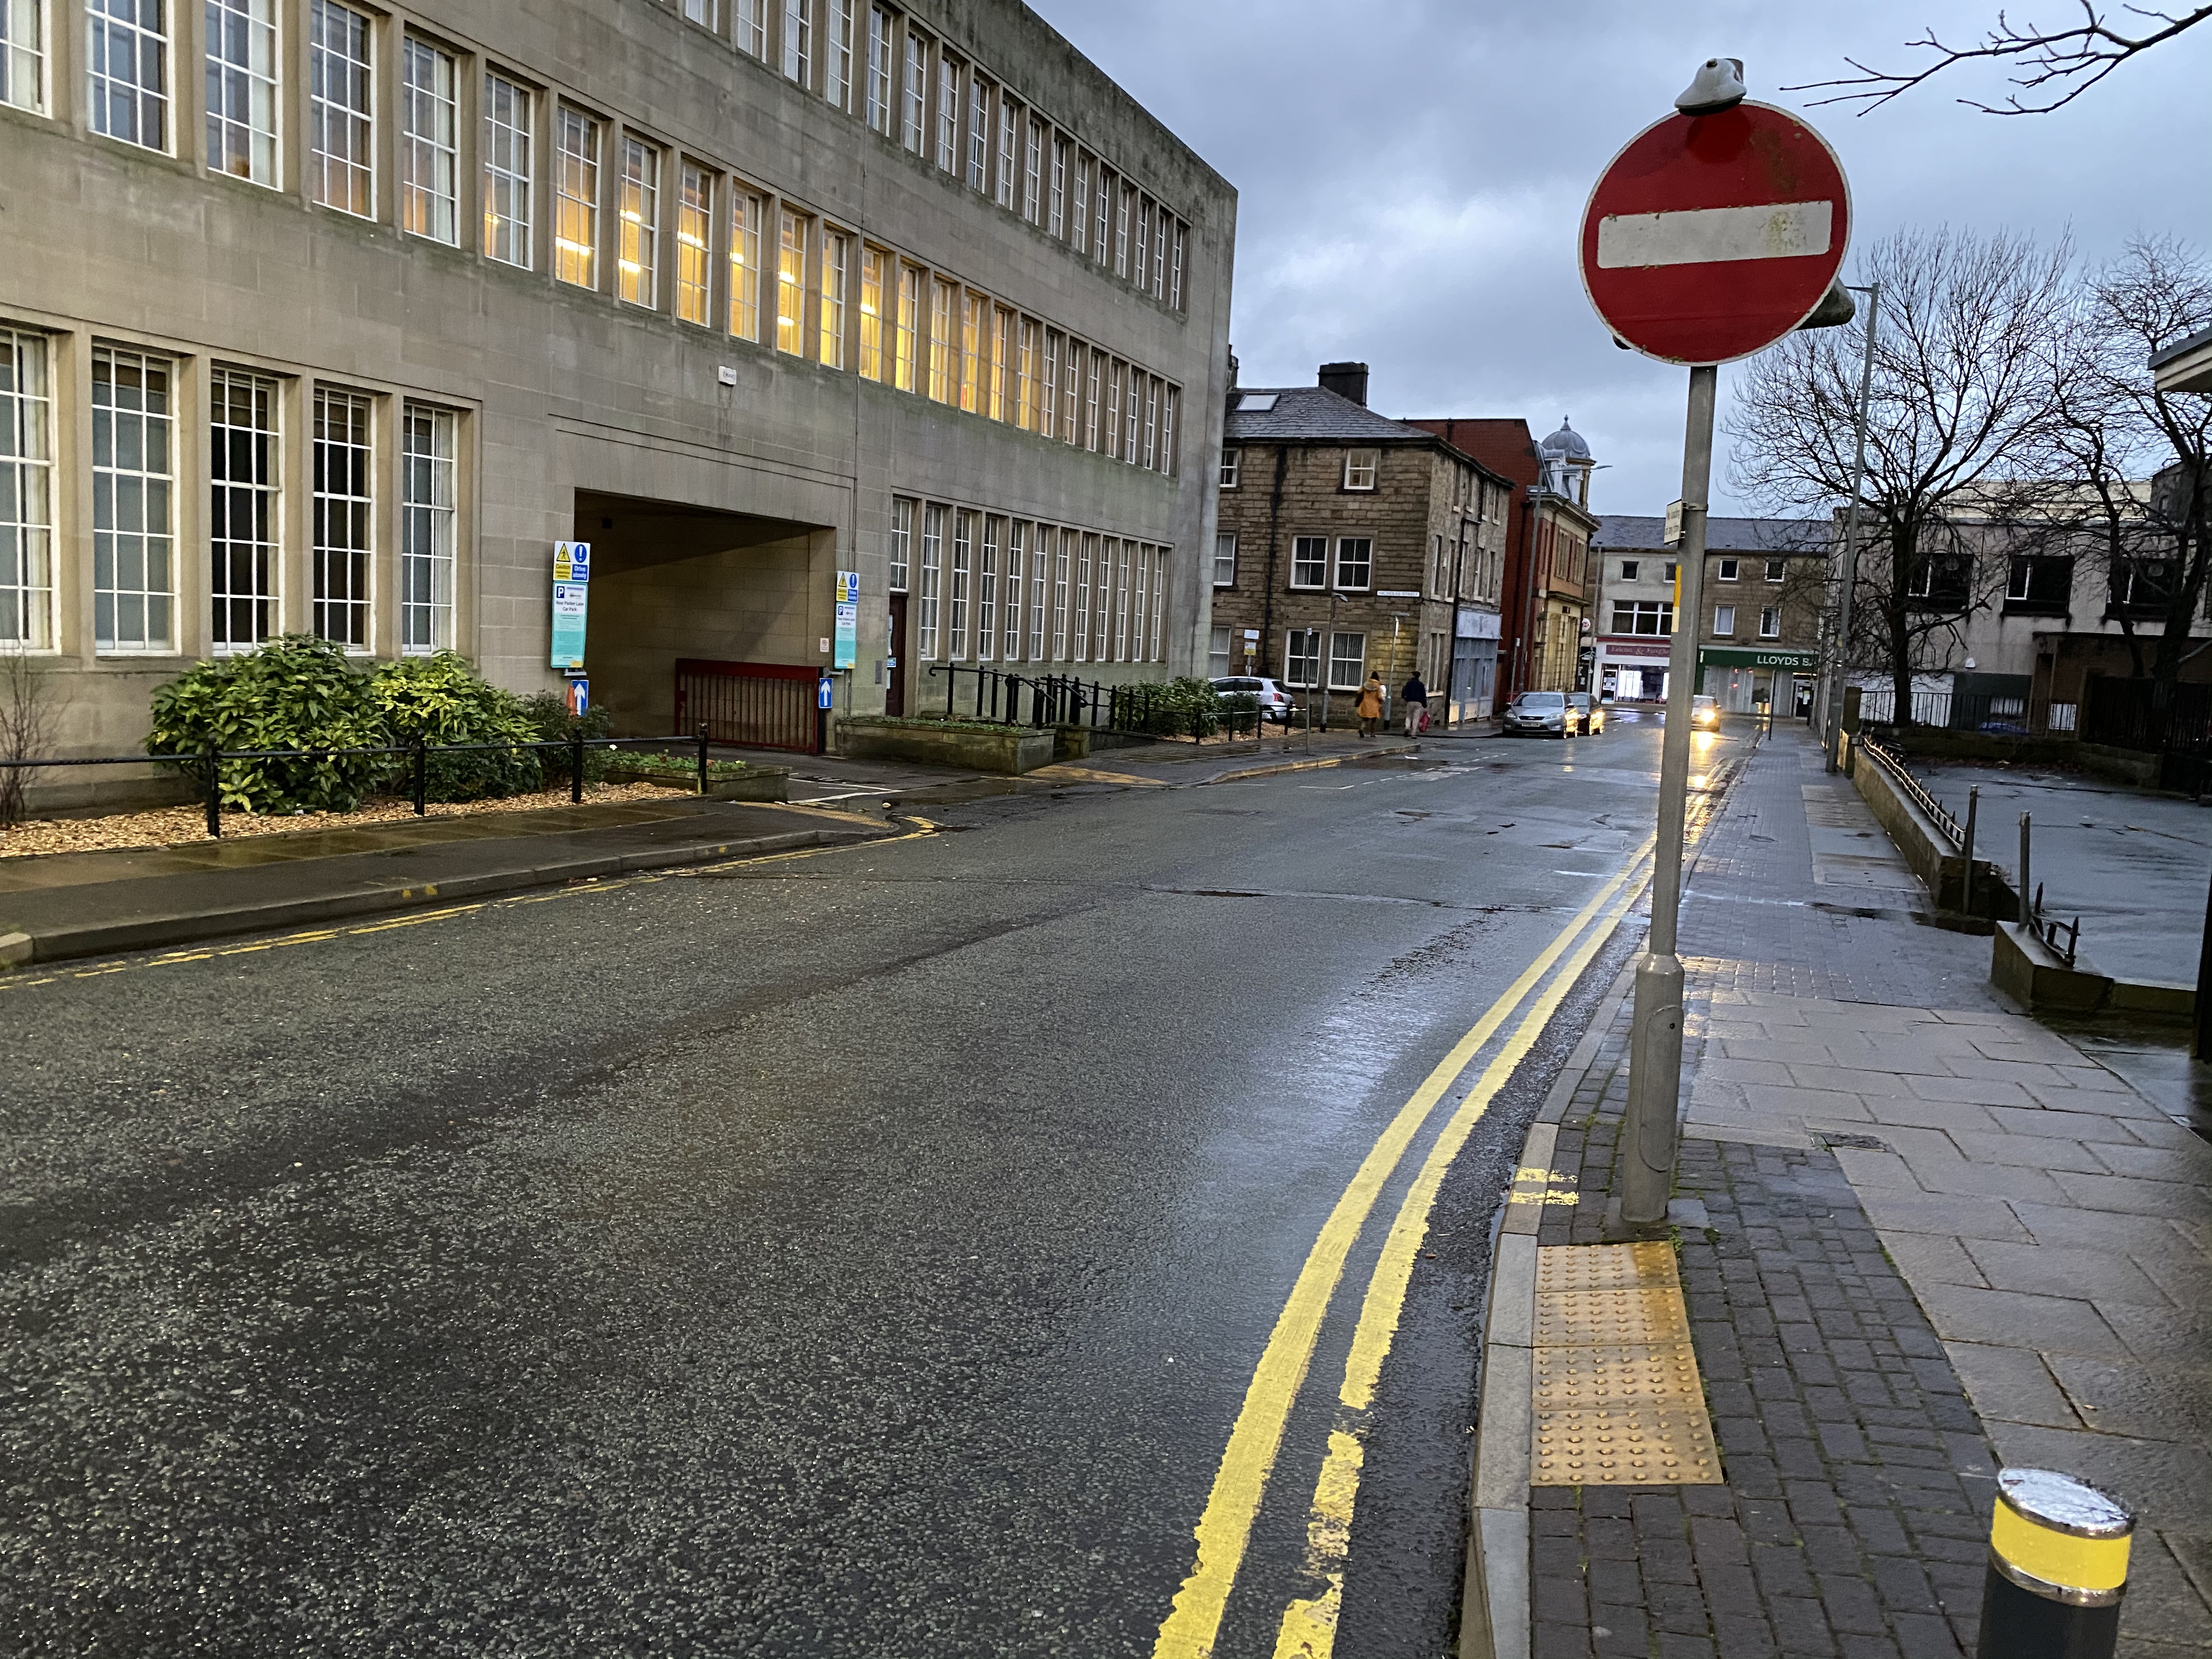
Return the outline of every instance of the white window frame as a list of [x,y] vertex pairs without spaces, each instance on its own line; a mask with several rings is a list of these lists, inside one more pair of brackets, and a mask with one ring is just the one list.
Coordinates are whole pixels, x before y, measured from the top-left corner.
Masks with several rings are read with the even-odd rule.
[[1006,558],[1003,603],[1004,628],[1000,654],[1004,661],[1020,662],[1026,615],[1024,579],[1028,550],[1027,526],[1021,520],[1007,520],[1005,531]]
[[1077,144],[1069,206],[1068,241],[1075,254],[1089,257],[1091,185],[1096,161],[1088,150]]
[[1044,130],[1032,111],[1026,117],[1024,125],[1022,215],[1033,226],[1041,221],[1044,163]]
[[487,70],[483,82],[483,176],[484,252],[489,258],[527,270],[534,268],[532,185],[534,173],[534,96],[529,87],[497,71]]
[[[1372,586],[1374,556],[1373,538],[1370,537],[1338,537],[1334,545],[1334,586],[1339,591],[1348,592],[1364,592]],[[1347,561],[1346,549],[1364,550],[1364,557]],[[1359,579],[1352,581],[1346,574],[1347,568],[1357,572]]]
[[966,177],[969,187],[981,194],[988,194],[989,132],[992,87],[981,75],[970,75],[969,85]]
[[[277,0],[204,0],[206,21],[204,47],[209,86],[205,114],[209,169],[272,188],[279,185]],[[18,0],[0,0],[2,17]],[[5,87],[0,87],[0,100],[5,100]]]
[[918,156],[924,153],[927,142],[927,105],[928,92],[928,64],[930,44],[927,38],[915,33],[909,27],[905,36],[903,56],[902,140],[904,148]]
[[400,651],[405,655],[423,655],[454,648],[458,555],[458,413],[449,409],[410,401],[403,405],[401,426],[399,590]]
[[281,631],[281,386],[272,376],[219,364],[209,372],[207,564],[210,600],[209,645],[213,655],[253,650]]
[[554,274],[559,281],[596,292],[600,178],[605,128],[599,118],[565,105],[560,107],[556,117],[556,159]]
[[674,314],[678,321],[710,327],[712,316],[711,275],[713,268],[712,240],[714,215],[715,180],[711,169],[679,157],[678,209],[674,240],[676,259],[673,293]]
[[374,151],[375,73],[374,64],[374,25],[369,15],[332,0],[310,0],[309,198],[326,208],[370,219],[376,211]]
[[1066,659],[1081,663],[1089,659],[1092,631],[1092,571],[1099,552],[1099,537],[1095,533],[1083,532],[1073,557],[1073,605]]
[[823,82],[824,100],[846,113],[853,111],[853,76],[854,25],[854,0],[825,0],[828,40]]
[[848,367],[846,324],[853,240],[848,234],[824,226],[822,233],[817,282],[819,361],[827,368],[842,371]]
[[785,0],[782,19],[782,64],[785,77],[803,88],[811,88],[813,46],[812,32],[811,0]]
[[1051,163],[1046,226],[1047,234],[1056,240],[1064,240],[1065,235],[1069,142],[1065,136],[1055,131],[1051,138]]
[[311,434],[311,632],[353,653],[365,654],[373,649],[374,550],[374,400],[367,394],[319,386],[314,390]]
[[1208,657],[1209,678],[1224,678],[1230,677],[1232,647],[1231,629],[1224,625],[1214,625],[1210,628]]
[[1765,561],[1764,580],[1770,584],[1780,584],[1784,581],[1786,574],[1786,559],[1776,558]]
[[1331,538],[1325,535],[1295,535],[1291,539],[1291,554],[1289,586],[1294,590],[1325,592],[1328,585]]
[[1740,579],[1740,560],[1734,558],[1723,558],[1718,561],[1716,573],[1717,580],[1729,582],[1737,582]]
[[732,38],[736,49],[766,63],[768,50],[768,9],[771,0],[735,0]]
[[1781,610],[1779,606],[1766,606],[1760,609],[1759,624],[1759,637],[1764,639],[1778,639],[1781,632]]
[[891,135],[893,92],[892,39],[895,26],[890,15],[881,5],[870,5],[866,67],[866,91],[864,102],[866,124],[873,131],[886,137]]
[[402,230],[450,246],[458,241],[458,63],[454,55],[413,35],[405,35],[401,44],[400,216]]
[[963,64],[940,51],[937,58],[935,162],[940,171],[956,174],[959,168],[959,125],[963,108]]
[[1032,661],[1043,660],[1049,590],[1048,569],[1051,562],[1048,555],[1050,543],[1056,538],[1047,526],[1039,525],[1033,526],[1030,562],[1029,642],[1028,659]]
[[1217,589],[1234,587],[1236,581],[1237,538],[1235,532],[1218,531],[1212,570],[1212,586]]
[[1174,224],[1171,258],[1170,294],[1168,302],[1171,308],[1179,312],[1183,309],[1185,260],[1187,227],[1179,218]]
[[1002,519],[997,514],[981,516],[982,534],[977,550],[976,577],[975,659],[979,661],[995,660],[999,621],[999,556]]
[[1305,628],[1290,628],[1285,631],[1283,685],[1292,689],[1314,690],[1319,687],[1321,676],[1322,629]]
[[811,222],[807,216],[786,205],[779,210],[778,261],[776,269],[775,347],[779,352],[803,358],[807,355],[806,321],[807,279],[806,259]]
[[662,154],[658,146],[634,133],[623,134],[617,199],[617,299],[649,311],[658,308],[659,211]]
[[907,592],[910,578],[918,501],[911,498],[894,497],[887,557],[887,592]]
[[1048,532],[1041,526],[1040,536],[1049,533],[1053,543],[1052,638],[1049,660],[1062,662],[1068,660],[1071,589],[1071,566],[1074,553],[1074,532],[1054,529]]
[[1355,448],[1346,451],[1343,465],[1342,488],[1346,492],[1372,493],[1379,488],[1379,448]]
[[1022,107],[1001,88],[999,102],[999,122],[997,172],[995,199],[1000,206],[1012,211],[1015,205],[1016,182],[1018,173],[1019,126]]
[[1717,637],[1733,636],[1735,633],[1736,607],[1732,605],[1721,605],[1715,607],[1713,614],[1713,632]]
[[[1330,690],[1357,691],[1364,685],[1367,670],[1364,651],[1366,636],[1364,631],[1334,630],[1330,633],[1328,669]],[[1344,648],[1346,641],[1354,642],[1349,653]],[[1339,672],[1349,664],[1348,672]]]
[[0,103],[43,115],[49,112],[51,94],[48,79],[51,65],[46,0],[0,0]]
[[[85,73],[88,123],[91,131],[119,142],[167,155],[171,148],[171,63],[173,0],[85,0],[86,52]],[[127,74],[115,72],[118,58],[129,60]],[[150,63],[153,85],[141,82]],[[141,13],[153,12],[151,22],[140,21]]]
[[949,508],[932,502],[924,509],[918,587],[917,656],[923,661],[935,660],[938,656],[940,589],[942,574],[945,516]]
[[[175,491],[177,481],[177,364],[171,358],[126,346],[94,343],[93,429],[94,645],[101,655],[173,655],[176,644]],[[135,404],[125,400],[117,370],[134,369],[138,380]],[[158,375],[158,392],[148,384]]]
[[53,406],[50,341],[41,333],[0,325],[0,650],[43,652],[54,648],[56,596],[53,550]]
[[738,187],[732,191],[728,331],[737,338],[760,344],[760,289],[762,279],[762,238],[765,204],[761,195]]
[[947,660],[958,662],[969,656],[969,612],[976,514],[966,509],[958,509],[954,514],[952,542],[946,587],[947,606]]
[[719,0],[683,0],[682,9],[685,19],[710,31],[717,31],[719,27]]
[[1220,453],[1218,487],[1224,490],[1240,488],[1241,469],[1241,448],[1225,446]]

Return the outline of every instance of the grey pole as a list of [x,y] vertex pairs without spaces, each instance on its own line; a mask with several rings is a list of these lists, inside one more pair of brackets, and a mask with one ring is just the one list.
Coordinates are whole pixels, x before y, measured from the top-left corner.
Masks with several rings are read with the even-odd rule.
[[2031,815],[2024,811],[2020,816],[2020,883],[2018,921],[2024,927],[2033,921],[2033,908],[2031,878]]
[[1866,453],[1875,333],[1878,323],[1881,286],[1877,282],[1862,290],[1869,295],[1857,411],[1855,460],[1844,536],[1844,566],[1838,629],[1831,671],[1824,744],[1826,773],[1833,774],[1838,769],[1841,715],[1844,705],[1844,679],[1849,663],[1851,617],[1855,591],[1859,521],[1866,463]]
[[1978,798],[1978,786],[1970,787],[1963,838],[1964,863],[1962,911],[1969,915],[1973,913],[1974,859]]
[[1697,660],[1717,374],[1713,365],[1690,370],[1681,495],[1683,536],[1679,555],[1680,592],[1670,652],[1653,883],[1652,917],[1646,950],[1636,969],[1629,1095],[1623,1137],[1622,1220],[1646,1226],[1665,1221],[1674,1178],[1680,1073],[1684,974],[1676,950]]

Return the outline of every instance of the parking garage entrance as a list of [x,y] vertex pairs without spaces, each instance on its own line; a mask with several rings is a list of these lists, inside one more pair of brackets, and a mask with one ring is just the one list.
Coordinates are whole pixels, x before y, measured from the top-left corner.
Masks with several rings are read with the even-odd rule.
[[738,745],[812,750],[815,741],[814,685],[823,662],[819,639],[829,633],[836,538],[832,528],[666,501],[579,490],[575,496],[574,538],[592,544],[592,571],[586,655],[593,701],[609,710],[617,734],[657,734],[708,726],[714,741]]

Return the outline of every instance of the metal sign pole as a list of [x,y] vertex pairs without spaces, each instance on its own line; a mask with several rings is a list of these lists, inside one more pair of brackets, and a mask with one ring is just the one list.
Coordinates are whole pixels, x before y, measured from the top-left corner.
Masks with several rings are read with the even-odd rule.
[[1858,403],[1852,487],[1845,524],[1842,580],[1838,628],[1831,670],[1824,739],[1826,772],[1832,774],[1838,770],[1842,714],[1850,653],[1850,630],[1856,580],[1858,530],[1864,477],[1875,331],[1878,325],[1881,285],[1877,281],[1864,290],[1869,297]]
[[1677,556],[1680,601],[1674,614],[1662,749],[1650,930],[1635,977],[1629,1094],[1623,1136],[1622,1220],[1636,1225],[1664,1222],[1674,1178],[1680,1075],[1684,974],[1676,950],[1696,682],[1698,633],[1717,376],[1716,366],[1698,366],[1690,371],[1681,495],[1683,538]]

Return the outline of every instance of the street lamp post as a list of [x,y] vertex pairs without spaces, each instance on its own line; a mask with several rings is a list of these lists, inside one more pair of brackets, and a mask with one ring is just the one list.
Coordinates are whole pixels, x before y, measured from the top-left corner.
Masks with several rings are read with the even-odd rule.
[[1838,619],[1831,666],[1824,744],[1824,771],[1832,775],[1839,767],[1841,720],[1850,653],[1851,615],[1855,593],[1858,526],[1866,465],[1866,453],[1875,334],[1878,322],[1881,287],[1879,282],[1855,289],[1869,296],[1857,409],[1856,445],[1850,499],[1847,508]]

